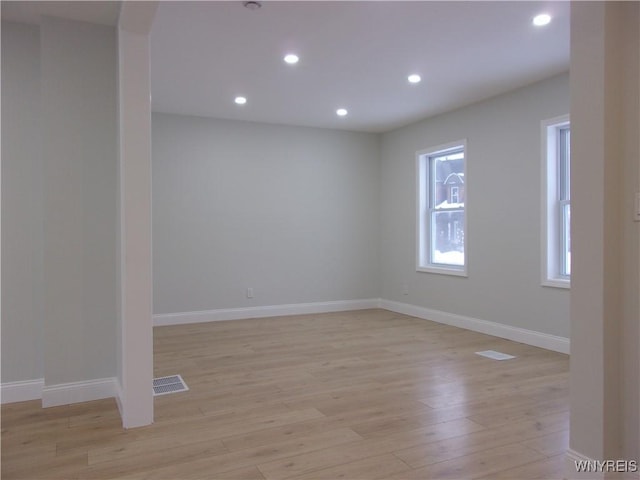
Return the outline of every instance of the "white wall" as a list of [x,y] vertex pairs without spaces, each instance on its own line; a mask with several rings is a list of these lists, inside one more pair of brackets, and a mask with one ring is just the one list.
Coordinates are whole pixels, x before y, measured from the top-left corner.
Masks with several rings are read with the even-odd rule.
[[624,35],[622,42],[623,58],[619,69],[624,73],[622,81],[621,95],[624,114],[624,159],[620,178],[624,179],[621,184],[622,224],[621,246],[622,258],[622,289],[621,362],[621,384],[622,452],[623,458],[640,458],[640,354],[639,350],[640,336],[640,223],[631,221],[634,214],[635,193],[640,191],[640,101],[640,4],[635,1],[625,6],[621,13]]
[[118,190],[117,165],[116,40],[114,28],[44,17],[38,27],[3,22],[2,29],[2,188],[2,301],[2,401],[42,397],[44,406],[114,395],[112,378],[116,376],[117,276],[117,226]]
[[571,9],[571,71],[572,153],[579,161],[579,168],[572,168],[572,193],[573,199],[572,224],[574,269],[571,302],[571,326],[572,352],[570,369],[571,407],[570,451],[567,466],[567,478],[576,478],[574,458],[637,460],[640,450],[638,431],[640,427],[638,349],[640,306],[639,254],[640,224],[634,221],[634,196],[640,189],[638,182],[640,171],[638,133],[640,127],[640,9],[637,2],[574,2]]
[[44,300],[45,322],[44,361],[45,387],[73,382],[116,377],[117,262],[117,171],[118,159],[117,142],[116,37],[114,28],[44,16],[41,27],[44,192]]
[[43,207],[41,139],[40,74],[40,36],[38,27],[6,22],[2,22],[2,362],[2,383],[43,378]]
[[[307,128],[289,127],[153,113],[152,124],[154,314],[244,307],[371,298],[378,297],[378,246],[379,144],[377,135]],[[246,287],[254,288],[254,299],[246,299]]]
[[616,31],[621,33],[620,48],[623,52],[618,64],[617,74],[623,73],[620,82],[620,102],[623,112],[622,122],[624,126],[620,176],[616,180],[616,188],[620,195],[618,201],[620,206],[620,246],[621,278],[620,297],[621,305],[620,360],[621,397],[620,412],[621,421],[622,453],[623,458],[640,458],[640,372],[638,368],[640,357],[638,346],[640,333],[640,223],[633,222],[635,193],[640,191],[640,111],[640,3],[632,2],[621,8],[617,18],[621,26],[615,25]]
[[[541,190],[540,121],[569,112],[568,73],[459,110],[441,115],[382,135],[381,149],[380,236],[381,266],[381,298],[563,337],[569,337],[569,290],[541,286],[540,205]],[[461,139],[467,139],[466,204],[468,219],[467,244],[468,278],[415,272],[416,227],[415,152]],[[403,295],[403,285],[408,286],[408,295]]]

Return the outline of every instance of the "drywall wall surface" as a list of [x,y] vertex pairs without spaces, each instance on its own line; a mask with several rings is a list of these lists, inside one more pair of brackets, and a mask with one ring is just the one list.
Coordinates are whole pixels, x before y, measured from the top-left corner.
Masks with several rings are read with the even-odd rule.
[[[634,220],[634,196],[638,189],[638,136],[640,112],[639,53],[640,10],[636,2],[577,2],[571,6],[571,108],[575,119],[572,149],[581,164],[572,171],[572,193],[575,206],[572,219],[574,246],[575,281],[571,297],[571,325],[572,353],[570,366],[571,416],[570,453],[587,458],[637,460],[639,452],[639,392],[638,348],[639,288],[638,264],[639,226]],[[577,478],[574,465],[569,460],[565,478]]]
[[86,23],[43,17],[41,28],[44,188],[44,306],[45,314],[44,369],[46,386],[116,376],[117,280],[118,209],[117,64],[115,28]]
[[638,349],[640,334],[640,223],[634,220],[635,193],[640,191],[640,101],[640,5],[636,1],[622,6],[623,38],[622,82],[624,119],[624,157],[621,168],[622,189],[620,189],[622,197],[620,210],[623,233],[621,237],[622,291],[621,359],[621,403],[623,458],[640,458],[640,368],[640,353]]
[[[569,113],[569,89],[567,73],[518,90],[384,134],[381,141],[381,232],[380,237],[382,298],[563,337],[569,337],[569,290],[541,286],[541,144],[540,121]],[[467,277],[416,272],[416,152],[466,138],[466,202],[467,226],[466,239]]]
[[39,379],[43,377],[43,256],[43,226],[41,134],[40,83],[40,37],[38,27],[2,21],[2,362],[2,383]]
[[[154,313],[158,314],[244,307],[372,298],[378,297],[378,244],[379,140],[378,135],[298,127],[292,127],[154,113],[152,117],[153,242]],[[247,298],[247,288],[253,289],[253,298]]]

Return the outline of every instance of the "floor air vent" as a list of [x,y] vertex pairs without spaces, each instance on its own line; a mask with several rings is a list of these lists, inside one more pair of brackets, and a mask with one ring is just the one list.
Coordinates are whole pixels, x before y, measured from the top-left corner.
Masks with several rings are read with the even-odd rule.
[[174,393],[188,391],[189,389],[184,381],[180,375],[173,375],[171,376],[161,377],[153,379],[153,392],[154,396],[156,396]]
[[491,359],[498,360],[506,360],[516,358],[515,356],[510,355],[503,353],[491,350],[486,351],[474,352],[477,354]]

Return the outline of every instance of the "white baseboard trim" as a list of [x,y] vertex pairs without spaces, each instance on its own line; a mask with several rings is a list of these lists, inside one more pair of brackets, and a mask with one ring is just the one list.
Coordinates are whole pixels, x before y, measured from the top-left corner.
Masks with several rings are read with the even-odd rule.
[[122,387],[118,378],[116,377],[113,379],[114,383],[114,394],[119,413],[121,419],[124,419],[124,400]]
[[409,304],[382,299],[361,299],[352,300],[265,306],[213,310],[153,315],[153,326],[163,326],[268,317],[358,310],[374,308],[379,308],[491,335],[554,351],[568,354],[570,350],[570,343],[568,338],[551,335],[489,321],[449,313]]
[[117,378],[103,378],[92,380],[45,386],[42,388],[42,407],[44,408],[83,402],[108,398],[115,397],[117,393]]
[[436,322],[454,326],[507,339],[557,352],[569,354],[570,350],[570,342],[568,338],[551,335],[489,321],[449,313],[409,304],[382,299],[380,299],[380,308]]
[[280,316],[335,312],[379,308],[379,299],[366,299],[322,302],[294,304],[222,309],[203,311],[153,315],[153,326],[162,326],[220,321]]
[[10,382],[0,384],[0,396],[2,404],[34,400],[41,399],[44,385],[44,378],[31,380]]

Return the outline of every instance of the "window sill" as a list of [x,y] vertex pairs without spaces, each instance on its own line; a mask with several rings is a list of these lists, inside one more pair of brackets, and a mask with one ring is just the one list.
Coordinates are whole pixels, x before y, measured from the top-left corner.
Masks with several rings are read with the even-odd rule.
[[541,285],[545,287],[560,288],[566,289],[570,289],[571,285],[570,279],[550,278],[551,279],[546,279],[542,281]]
[[420,266],[415,270],[422,273],[432,273],[446,275],[465,277],[468,277],[467,272],[465,267],[459,268],[450,267],[428,266]]

